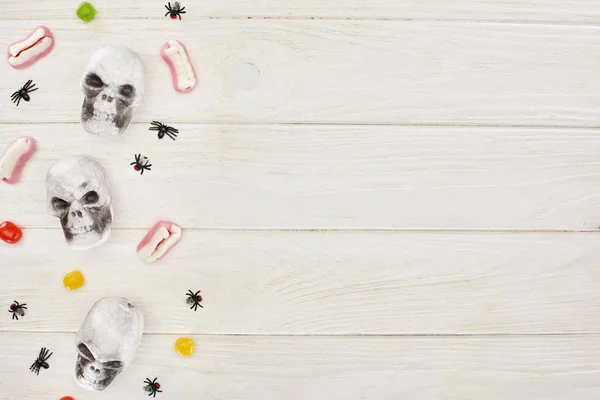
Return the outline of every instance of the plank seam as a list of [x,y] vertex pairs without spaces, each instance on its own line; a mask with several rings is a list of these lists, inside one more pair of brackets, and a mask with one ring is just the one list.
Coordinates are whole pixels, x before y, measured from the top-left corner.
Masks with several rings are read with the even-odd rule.
[[[336,21],[367,22],[371,21],[382,22],[405,22],[410,23],[435,22],[452,24],[457,23],[482,24],[517,25],[567,26],[598,28],[600,24],[593,24],[588,22],[538,20],[504,19],[492,19],[446,18],[424,18],[380,17],[355,17],[333,16],[312,16],[308,15],[290,16],[281,15],[267,16],[242,15],[234,16],[207,16],[201,16],[187,17],[188,20],[195,21],[222,20],[228,21],[245,20],[259,20],[263,21],[274,20],[307,21]],[[123,21],[136,20],[147,20],[154,21],[163,20],[165,17],[129,17],[127,18],[111,18],[111,20]],[[31,18],[18,18],[0,19],[0,21],[29,21]],[[47,21],[71,21],[72,18],[47,19]]]
[[[475,124],[435,123],[352,123],[330,122],[283,122],[273,123],[258,121],[259,122],[231,121],[227,122],[213,121],[199,121],[169,120],[173,124],[201,125],[212,126],[210,125],[224,126],[262,126],[266,127],[283,126],[331,127],[398,127],[417,128],[421,127],[426,128],[495,128],[504,129],[508,128],[513,129],[557,129],[590,131],[591,130],[595,131],[600,130],[600,125],[596,126],[584,125],[538,125],[516,124]],[[11,121],[0,121],[0,125],[79,125],[81,121],[48,121],[44,122],[37,121],[33,122]],[[149,125],[149,122],[132,121],[129,125]]]

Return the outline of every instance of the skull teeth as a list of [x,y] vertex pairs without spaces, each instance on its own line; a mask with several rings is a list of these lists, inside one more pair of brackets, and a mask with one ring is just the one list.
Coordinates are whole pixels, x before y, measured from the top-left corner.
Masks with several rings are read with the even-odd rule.
[[74,235],[79,235],[87,233],[92,231],[94,227],[90,226],[89,227],[75,228],[71,228],[70,227],[69,232]]

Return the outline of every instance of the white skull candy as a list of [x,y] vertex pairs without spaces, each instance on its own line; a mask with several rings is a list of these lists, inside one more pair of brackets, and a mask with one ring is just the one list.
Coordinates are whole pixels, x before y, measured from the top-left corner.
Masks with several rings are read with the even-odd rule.
[[74,249],[86,249],[97,246],[105,242],[110,234],[112,221],[111,191],[107,176],[103,168],[97,160],[88,156],[79,156],[55,162],[49,169],[46,180],[48,205],[52,214],[60,219],[66,241]]
[[132,361],[141,340],[144,326],[143,315],[140,310],[125,298],[107,297],[97,301],[90,310],[76,336],[77,357],[75,367],[75,379],[84,389],[92,391],[101,391],[107,388],[112,382]]
[[81,87],[85,97],[83,102],[81,118],[84,129],[90,133],[102,136],[120,135],[126,130],[136,109],[140,102],[144,91],[144,65],[139,55],[129,48],[122,46],[106,46],[97,50],[92,54],[81,81]]

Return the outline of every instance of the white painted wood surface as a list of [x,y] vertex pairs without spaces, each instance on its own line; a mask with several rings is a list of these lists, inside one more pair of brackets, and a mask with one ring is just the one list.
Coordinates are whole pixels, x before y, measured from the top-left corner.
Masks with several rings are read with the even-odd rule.
[[[12,220],[25,228],[23,242],[13,247],[0,242],[0,263],[5,278],[0,286],[0,304],[7,309],[13,299],[29,304],[28,314],[15,322],[6,311],[0,321],[0,400],[39,400],[71,395],[77,399],[144,399],[143,379],[158,377],[164,391],[157,399],[292,399],[597,400],[600,396],[597,372],[600,367],[600,235],[600,143],[598,125],[600,110],[600,2],[588,0],[428,0],[343,0],[182,1],[188,12],[182,21],[167,20],[162,2],[96,0],[97,19],[87,25],[74,18],[76,3],[60,0],[1,1],[0,46],[5,47],[43,23],[56,33],[55,52],[26,71],[17,71],[0,62],[0,154],[17,136],[32,135],[40,146],[17,186],[0,185],[0,221]],[[88,252],[73,252],[65,246],[58,222],[45,211],[44,179],[51,162],[77,153],[97,156],[107,168],[115,191],[115,229],[106,245]],[[93,301],[107,295],[125,295],[145,310],[147,330],[137,358],[109,391],[98,395],[79,390],[72,377],[75,352],[73,336]],[[99,45],[118,42],[132,46],[144,58],[148,74],[146,95],[130,128],[123,137],[104,139],[85,134],[78,122],[82,97],[78,83],[90,53]],[[175,93],[157,49],[170,37],[186,43],[200,78],[198,88],[188,96]],[[183,241],[161,262],[146,266],[137,259],[134,249],[147,230],[159,218],[173,219],[185,228]],[[40,87],[29,102],[15,108],[8,97],[29,78]],[[160,120],[181,130],[178,141],[160,140],[147,129],[151,120]],[[196,339],[198,348],[192,359],[180,358],[172,349],[175,338],[185,335]],[[51,368],[36,376],[27,371],[42,345],[52,349]],[[79,268],[88,279],[81,290],[67,293],[60,282],[65,273]],[[129,166],[135,152],[150,156],[153,170],[139,177]],[[204,308],[195,313],[184,303],[187,289],[202,290]]]
[[[112,139],[91,137],[76,124],[1,125],[0,151],[4,151],[17,135],[30,135],[38,139],[40,148],[25,170],[21,184],[4,188],[0,193],[0,219],[15,215],[23,225],[29,227],[57,227],[57,220],[46,211],[44,189],[46,172],[51,164],[61,157],[83,154],[95,156],[106,166],[115,191],[115,226],[128,229],[152,225],[158,217],[172,218],[187,228],[322,229],[480,229],[570,230],[595,229],[600,225],[600,137],[596,131],[584,129],[362,126],[208,125],[172,124],[180,130],[178,141],[158,140],[155,132],[148,131],[149,122],[132,125],[126,135]],[[152,171],[141,176],[132,170],[133,153],[146,154],[155,166]]]
[[[140,348],[139,355],[106,392],[99,394],[90,394],[78,388],[72,378],[75,355],[74,334],[45,334],[43,343],[54,352],[51,368],[40,372],[39,376],[23,374],[39,351],[37,334],[0,333],[0,352],[3,362],[14,367],[3,372],[2,388],[19,393],[22,400],[57,399],[69,393],[77,399],[141,399],[148,398],[141,389],[144,378],[158,376],[163,392],[155,399],[283,399],[298,400],[327,398],[360,399],[413,399],[422,400],[455,399],[478,400],[484,398],[527,400],[534,399],[565,400],[567,394],[581,400],[596,400],[600,395],[597,372],[600,367],[600,353],[596,339],[587,336],[498,338],[494,337],[414,337],[248,336],[193,336],[202,355],[197,358],[183,359],[171,350],[177,335],[146,335]],[[0,400],[14,400],[5,392],[0,392]]]
[[[400,1],[380,0],[232,0],[227,1],[215,0],[180,0],[181,5],[186,7],[186,13],[183,17],[183,21],[211,18],[285,18],[308,19],[315,18],[338,19],[383,19],[430,20],[494,21],[579,24],[596,24],[600,19],[600,6],[596,0],[522,0],[518,1],[506,0],[411,0]],[[78,3],[58,0],[20,0],[18,8],[12,0],[0,0],[0,7],[10,13],[6,19],[15,20],[40,20],[45,19],[72,20]],[[94,0],[92,3],[98,12],[97,18],[112,20],[122,18],[159,20],[163,18],[166,11],[161,1],[133,0],[118,2],[107,0]]]
[[[125,296],[143,309],[147,333],[262,334],[533,334],[600,333],[600,298],[597,279],[600,262],[600,235],[576,234],[454,234],[379,232],[186,231],[182,240],[167,258],[150,265],[140,262],[134,249],[145,233],[142,229],[115,231],[104,246],[85,252],[74,252],[64,246],[61,231],[51,230],[28,230],[22,244],[3,250],[3,262],[12,266],[11,277],[0,296],[0,303],[7,304],[14,300],[27,299],[29,313],[17,322],[0,318],[0,331],[30,331],[75,332],[95,300],[104,296]],[[68,293],[62,286],[62,277],[76,268],[88,278],[84,289]],[[187,290],[202,290],[204,308],[194,313],[185,302]],[[46,282],[42,297],[37,297],[38,288],[31,282]]]
[[[40,89],[31,103],[14,110],[8,95],[0,98],[0,108],[12,110],[3,114],[0,122],[30,122],[34,114],[37,122],[74,122],[79,120],[82,98],[79,82],[92,50],[106,43],[120,43],[134,47],[145,62],[147,73],[145,95],[134,121],[147,121],[169,118],[175,122],[312,123],[359,124],[419,124],[522,125],[596,127],[600,113],[600,76],[597,71],[600,54],[600,28],[589,26],[494,24],[451,22],[281,20],[193,20],[179,24],[169,19],[158,20],[99,20],[88,27],[77,21],[4,21],[0,27],[0,42],[7,44],[26,37],[36,25],[44,24],[54,32],[56,39],[54,54],[26,71],[16,71],[4,63],[0,63],[0,75],[8,78],[15,90],[31,77]],[[159,55],[160,47],[169,39],[180,39],[187,47],[198,72],[199,84],[189,95],[173,91],[169,70]]]

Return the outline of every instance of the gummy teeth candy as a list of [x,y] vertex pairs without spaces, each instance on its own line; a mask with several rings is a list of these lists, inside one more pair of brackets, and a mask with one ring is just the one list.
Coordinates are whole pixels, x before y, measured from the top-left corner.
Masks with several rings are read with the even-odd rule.
[[192,91],[196,85],[197,81],[195,70],[191,62],[187,49],[181,42],[175,40],[171,40],[164,44],[161,50],[161,55],[163,59],[169,67],[172,77],[173,85],[176,91],[183,93],[187,93]]
[[175,246],[182,236],[182,231],[179,226],[169,221],[159,221],[154,226],[146,235],[139,244],[137,248],[138,257],[142,260],[148,263],[154,262],[163,257],[171,248]]
[[0,161],[0,179],[10,184],[16,183],[20,178],[21,173],[26,163],[36,150],[36,142],[34,138],[30,137],[21,137],[14,142]]
[[8,63],[14,68],[18,69],[25,68],[29,66],[45,56],[51,51],[54,45],[54,38],[50,30],[44,26],[40,26],[33,31],[27,38],[9,45],[8,52]]

